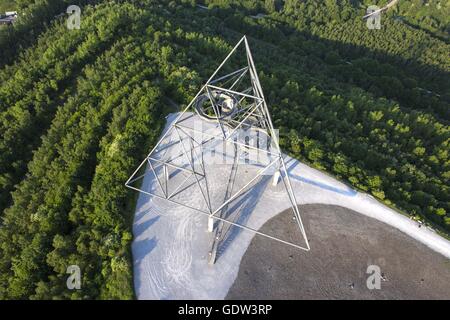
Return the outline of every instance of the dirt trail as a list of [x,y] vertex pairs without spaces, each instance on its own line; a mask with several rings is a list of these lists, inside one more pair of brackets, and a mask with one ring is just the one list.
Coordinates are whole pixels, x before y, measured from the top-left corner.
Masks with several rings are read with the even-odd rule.
[[[336,206],[313,204],[298,207],[305,220],[305,227],[310,230],[309,237],[311,244],[311,252],[301,252],[285,245],[256,236],[252,241],[241,262],[238,276],[228,294],[226,299],[450,299],[450,260],[396,229],[388,225],[345,208]],[[280,229],[288,234],[296,231],[290,212],[286,211],[266,222],[262,229],[264,231]],[[369,265],[376,265],[380,267],[382,277],[380,290],[369,290],[366,283],[369,276],[366,272]]]

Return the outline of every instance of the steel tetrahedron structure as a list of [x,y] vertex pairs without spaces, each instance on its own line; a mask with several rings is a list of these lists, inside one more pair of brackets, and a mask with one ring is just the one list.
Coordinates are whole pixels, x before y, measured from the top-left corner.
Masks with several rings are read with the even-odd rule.
[[[309,252],[309,245],[283,155],[280,149],[277,132],[274,128],[246,37],[244,36],[235,46],[182,112],[174,119],[151,151],[125,183],[127,187],[151,196],[168,201],[208,216],[208,231],[214,232],[210,256],[211,264],[216,260],[218,243],[223,231],[224,225],[236,226]],[[230,205],[252,189],[262,177],[269,176],[275,186],[281,179],[301,235],[305,245],[300,245],[262,232],[247,226],[238,219],[231,218]],[[141,184],[145,175],[152,175],[153,183],[147,186]],[[253,169],[241,169],[242,161]],[[226,183],[217,182],[226,176]],[[199,197],[191,197],[194,192]],[[242,56],[237,53],[243,51]]]

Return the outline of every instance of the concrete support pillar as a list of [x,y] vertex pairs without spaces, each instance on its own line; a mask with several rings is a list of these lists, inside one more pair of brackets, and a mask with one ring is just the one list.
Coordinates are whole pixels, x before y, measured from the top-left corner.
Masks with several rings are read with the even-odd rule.
[[278,183],[280,179],[280,171],[276,171],[273,176],[272,186],[277,186]]
[[208,232],[213,232],[214,224],[214,220],[210,215],[208,218],[208,229],[207,227]]

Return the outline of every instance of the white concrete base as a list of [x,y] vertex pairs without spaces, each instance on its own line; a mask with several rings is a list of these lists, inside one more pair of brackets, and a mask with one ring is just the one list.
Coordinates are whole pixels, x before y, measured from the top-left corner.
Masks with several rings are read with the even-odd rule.
[[[208,253],[211,248],[211,237],[204,229],[210,230],[214,219],[168,202],[141,193],[138,198],[133,229],[134,235],[133,243],[134,279],[137,299],[223,299],[236,278],[238,274],[240,262],[254,236],[253,232],[241,231],[230,241],[213,266],[208,265]],[[294,191],[299,205],[319,203],[342,206],[388,224],[416,239],[430,248],[450,258],[450,242],[426,227],[419,228],[418,223],[385,206],[369,195],[355,191],[335,179],[296,160],[286,157],[286,164]],[[252,213],[244,224],[257,230],[268,220],[290,207],[283,183],[278,183],[277,187],[270,187],[271,176],[265,184],[259,184],[252,188],[250,201],[243,203],[239,210]],[[183,200],[192,204],[203,201],[200,191],[185,195]],[[152,186],[156,186],[156,182],[149,175],[143,180],[142,187],[146,191]],[[215,170],[216,175],[209,180],[211,189],[220,181],[221,170]],[[306,235],[315,233],[315,225],[306,227]],[[173,113],[168,119],[168,125],[177,117]],[[300,252],[307,259],[309,253]],[[255,167],[255,172],[261,169]],[[217,202],[222,199],[212,199]]]

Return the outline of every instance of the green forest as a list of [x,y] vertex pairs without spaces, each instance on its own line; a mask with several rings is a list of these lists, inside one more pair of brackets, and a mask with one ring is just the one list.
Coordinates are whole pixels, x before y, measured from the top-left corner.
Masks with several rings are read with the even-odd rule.
[[17,5],[16,5],[15,1],[11,0],[1,0],[0,3],[0,14],[2,14],[7,11],[14,11],[17,9]]
[[[168,99],[185,106],[234,45],[244,34],[248,37],[275,127],[280,130],[280,145],[285,152],[315,168],[325,171],[357,189],[371,194],[380,201],[414,218],[423,220],[446,236],[450,235],[450,83],[449,2],[426,0],[401,1],[382,15],[382,29],[370,30],[363,19],[369,1],[343,0],[238,0],[172,1],[166,0],[112,1],[16,0],[20,18],[14,25],[0,27],[0,299],[134,299],[131,249],[133,216],[136,193],[124,187],[125,181],[159,137],[167,114],[174,111]],[[73,264],[80,265],[83,283],[80,290],[67,290],[66,267]],[[66,9],[71,3],[82,7],[81,28],[70,30],[66,27]],[[381,7],[387,1],[377,1]]]

